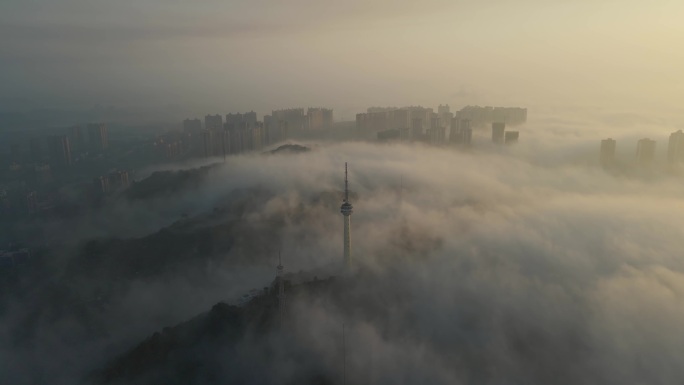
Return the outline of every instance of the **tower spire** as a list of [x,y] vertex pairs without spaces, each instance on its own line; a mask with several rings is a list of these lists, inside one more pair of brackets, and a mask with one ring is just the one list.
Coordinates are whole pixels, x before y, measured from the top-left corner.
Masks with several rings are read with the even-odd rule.
[[348,189],[348,173],[347,162],[345,162],[345,197],[344,202],[349,202]]

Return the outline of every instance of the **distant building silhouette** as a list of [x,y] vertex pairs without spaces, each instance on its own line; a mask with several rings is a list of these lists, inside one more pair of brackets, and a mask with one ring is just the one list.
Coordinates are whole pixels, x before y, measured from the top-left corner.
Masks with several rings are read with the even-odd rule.
[[333,110],[324,108],[308,108],[306,117],[307,121],[306,125],[308,129],[314,130],[318,130],[332,127],[333,121]]
[[466,119],[471,120],[473,127],[485,126],[491,123],[498,122],[503,122],[509,125],[513,126],[525,123],[527,120],[527,109],[515,107],[493,107],[467,106],[456,112],[455,117],[459,119]]
[[420,141],[423,140],[423,119],[419,118],[414,118],[412,119],[411,130],[411,136],[412,140],[416,141]]
[[383,142],[395,140],[399,140],[400,138],[400,130],[396,129],[391,129],[389,130],[381,131],[377,133],[377,137],[378,141],[383,141]]
[[264,118],[263,125],[264,145],[269,145],[277,143],[283,141],[287,138],[287,121],[275,121],[271,115],[265,115]]
[[462,128],[461,133],[462,138],[461,141],[462,145],[466,146],[470,146],[472,142],[472,130],[469,126],[465,128]]
[[435,127],[429,128],[428,133],[429,143],[433,145],[441,145],[445,143],[446,139],[445,135],[446,131],[445,127],[435,125]]
[[52,163],[55,168],[63,168],[67,167],[72,164],[71,151],[70,147],[69,138],[65,135],[57,135],[55,136],[50,136],[48,139],[48,145],[50,154],[50,158]]
[[203,154],[204,157],[208,158],[213,156],[213,152],[214,150],[212,130],[211,130],[206,129],[202,131]]
[[519,136],[519,132],[517,131],[506,131],[504,137],[504,143],[507,144],[513,144],[518,142]]
[[305,128],[305,124],[306,118],[303,108],[291,108],[293,109],[276,110],[272,111],[271,115],[274,122],[278,122],[283,121],[287,123],[288,129],[296,132]]
[[603,166],[607,166],[613,163],[615,158],[616,142],[613,138],[608,138],[601,140],[600,151],[600,160]]
[[93,191],[96,196],[99,196],[107,194],[110,192],[109,180],[108,178],[103,176],[101,176],[93,178]]
[[247,125],[249,127],[254,127],[257,123],[257,116],[256,112],[252,111],[248,112],[243,114],[243,120]]
[[501,122],[496,122],[492,123],[492,142],[497,143],[503,143],[504,141],[505,123]]
[[452,121],[454,116],[454,114],[450,112],[450,108],[448,104],[444,105],[439,104],[437,112],[439,119],[439,125],[446,128],[446,129],[450,129],[452,125]]
[[638,162],[643,165],[651,163],[654,159],[655,155],[656,143],[655,141],[648,138],[644,138],[638,141],[637,146],[636,157]]
[[81,126],[76,125],[69,128],[70,143],[74,149],[81,150],[85,150],[86,146],[85,136]]
[[127,171],[112,171],[107,176],[109,188],[113,191],[118,189],[127,188],[129,185],[129,176]]
[[465,119],[451,118],[451,127],[450,131],[449,140],[452,144],[457,145],[470,145],[472,138],[472,130],[470,124],[470,120]]
[[205,126],[205,130],[210,130],[212,131],[219,130],[223,129],[223,121],[222,116],[217,114],[218,115],[206,115],[204,119]]
[[[431,108],[426,108],[418,106],[411,106],[399,108],[391,107],[384,108],[376,107],[368,108],[367,113],[361,113],[356,115],[356,123],[357,133],[362,137],[370,137],[375,136],[378,132],[393,129],[399,129],[401,140],[423,140],[425,131],[433,126],[433,116],[439,120],[438,114],[435,114]],[[405,131],[408,127],[411,131],[410,133]]]
[[667,160],[671,163],[675,163],[684,161],[684,132],[681,131],[683,130],[679,130],[670,134],[668,143]]
[[89,143],[91,150],[97,152],[101,152],[108,148],[108,130],[106,124],[88,124]]
[[242,113],[228,113],[226,116],[226,121],[224,127],[225,128],[239,128],[240,126],[243,122],[244,121]]

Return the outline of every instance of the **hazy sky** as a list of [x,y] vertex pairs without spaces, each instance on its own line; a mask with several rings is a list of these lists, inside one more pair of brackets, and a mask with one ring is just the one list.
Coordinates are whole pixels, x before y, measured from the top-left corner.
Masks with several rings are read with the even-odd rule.
[[95,103],[124,105],[177,103],[202,112],[223,112],[254,109],[261,113],[280,107],[325,105],[336,108],[336,117],[373,105],[437,104],[444,101],[458,106],[465,104],[603,106],[616,109],[675,110],[684,96],[684,50],[684,24],[680,23],[684,8],[682,1],[552,1],[530,0],[449,1],[445,0],[408,1],[244,0],[220,1],[138,0],[2,0],[0,10],[0,100],[21,99],[56,105],[91,105]]

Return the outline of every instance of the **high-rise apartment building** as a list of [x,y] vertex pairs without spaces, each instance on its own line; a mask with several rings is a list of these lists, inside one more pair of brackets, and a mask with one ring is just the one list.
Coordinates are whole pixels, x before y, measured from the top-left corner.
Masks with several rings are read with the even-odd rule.
[[272,119],[276,122],[282,121],[287,122],[288,129],[296,132],[297,131],[304,129],[305,125],[306,119],[303,108],[291,108],[293,109],[276,110],[272,111]]
[[333,122],[333,110],[324,108],[308,108],[307,113],[307,124],[308,128],[314,130],[318,130],[331,127]]
[[243,120],[249,128],[250,127],[255,127],[257,124],[257,116],[256,112],[252,111],[242,114],[243,116]]
[[428,136],[430,144],[435,145],[441,145],[445,143],[445,134],[446,128],[442,126],[435,126],[437,127],[430,128],[428,131]]
[[651,163],[654,159],[655,155],[656,143],[655,141],[648,138],[644,138],[639,140],[637,144],[637,148],[636,155],[637,161],[641,164],[646,164]]
[[670,163],[680,162],[684,161],[684,132],[681,131],[683,130],[679,130],[670,134],[668,144],[667,158]]
[[420,118],[414,118],[412,119],[411,128],[411,134],[412,140],[418,140],[416,141],[422,140],[424,135],[423,126],[423,120]]
[[504,137],[504,143],[507,144],[513,144],[518,142],[519,136],[519,132],[517,131],[506,131]]
[[224,128],[229,129],[236,128],[240,128],[244,120],[243,115],[242,113],[228,113],[226,116],[226,121],[224,127]]
[[[450,125],[451,127],[449,137],[449,141],[453,144],[457,145],[464,144],[469,144],[472,136],[472,131],[470,127],[470,120],[464,119],[452,118]],[[466,142],[466,134],[468,139]]]
[[98,177],[93,178],[93,190],[96,196],[100,196],[106,194],[110,192],[109,179],[104,176],[100,176]]
[[215,115],[206,115],[204,119],[205,125],[205,130],[210,130],[214,131],[223,129],[223,119],[221,115],[217,114]]
[[88,124],[89,143],[91,150],[97,152],[101,152],[108,148],[108,130],[106,124]]
[[50,159],[52,163],[55,168],[64,168],[72,164],[71,151],[70,147],[69,138],[65,135],[56,135],[48,137],[48,146],[50,155]]
[[615,156],[616,144],[616,140],[610,138],[605,139],[601,140],[600,151],[600,160],[603,165],[608,165],[614,162]]
[[243,132],[245,131],[238,127],[234,127],[229,129],[228,130],[228,144],[227,151],[232,154],[238,154],[244,151],[243,146]]
[[[393,108],[395,107],[380,108],[378,107],[368,108],[367,113],[356,114],[356,126],[359,135],[368,137],[373,136],[378,132],[393,129],[399,129],[401,138],[411,137],[411,140],[419,140],[423,138],[423,133],[432,126],[432,118],[438,116],[438,114],[434,114],[432,109],[418,106],[409,106],[411,107]],[[411,129],[409,136],[401,133],[407,133],[406,128]],[[420,121],[420,127],[414,125]]]
[[492,123],[492,141],[495,143],[503,143],[504,141],[505,123],[501,122],[496,122]]
[[129,176],[127,171],[113,171],[108,174],[107,180],[108,178],[108,184],[110,189],[115,190],[122,188],[127,188],[129,185]]
[[214,154],[214,148],[212,130],[211,130],[206,129],[202,131],[203,154],[204,157],[208,158],[213,156]]
[[450,108],[448,104],[444,105],[440,105],[439,104],[437,113],[439,118],[439,122],[440,126],[447,128],[450,128],[454,114],[450,112]]
[[462,140],[462,144],[465,146],[470,146],[472,142],[472,130],[469,125],[465,128],[462,128],[461,132]]
[[85,134],[83,131],[81,126],[77,125],[69,127],[69,134],[70,144],[72,147],[72,149],[82,150],[86,150],[86,143]]
[[466,106],[457,112],[455,116],[460,119],[468,119],[472,121],[473,126],[481,126],[496,122],[504,122],[511,126],[518,125],[526,122],[527,118],[527,109],[514,107],[494,107]]

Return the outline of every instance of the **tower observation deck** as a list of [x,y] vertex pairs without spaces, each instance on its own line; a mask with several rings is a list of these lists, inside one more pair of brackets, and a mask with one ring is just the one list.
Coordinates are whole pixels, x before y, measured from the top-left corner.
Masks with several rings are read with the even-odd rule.
[[349,200],[348,181],[348,175],[347,164],[345,161],[345,192],[343,204],[341,206],[340,211],[344,218],[344,236],[343,240],[344,244],[344,264],[345,268],[350,269],[352,265],[351,256],[351,237],[350,218],[353,211],[353,207]]

